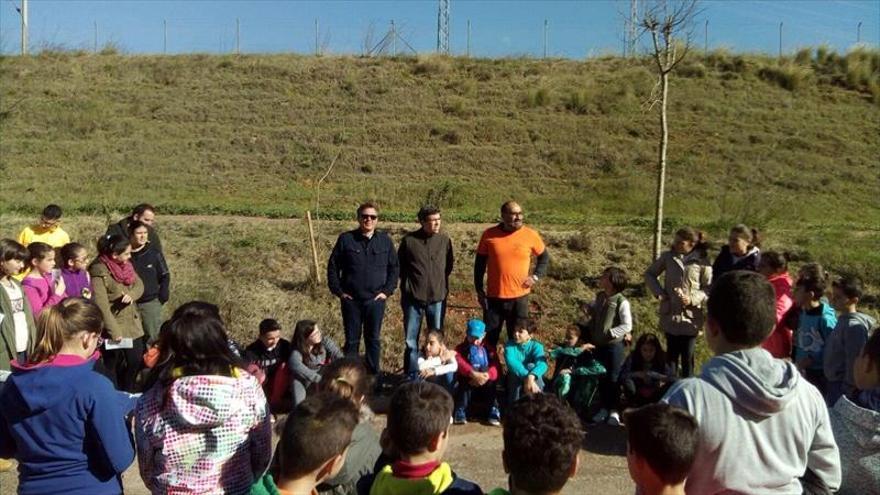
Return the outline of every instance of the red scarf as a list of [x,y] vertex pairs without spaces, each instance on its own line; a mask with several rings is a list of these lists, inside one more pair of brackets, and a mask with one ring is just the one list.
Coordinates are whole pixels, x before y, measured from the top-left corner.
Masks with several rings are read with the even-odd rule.
[[103,264],[107,267],[110,272],[113,279],[122,284],[128,286],[132,285],[135,281],[136,277],[136,273],[133,266],[130,261],[128,261],[121,263],[108,256],[100,255],[99,258]]

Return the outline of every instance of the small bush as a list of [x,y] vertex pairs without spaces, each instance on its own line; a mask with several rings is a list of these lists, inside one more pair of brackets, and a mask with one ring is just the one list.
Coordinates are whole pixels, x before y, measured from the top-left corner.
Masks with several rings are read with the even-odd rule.
[[473,113],[468,107],[467,103],[464,99],[457,97],[450,97],[441,104],[442,111],[447,114],[459,117],[467,117]]
[[706,67],[701,63],[698,62],[694,63],[681,65],[676,68],[676,73],[682,77],[691,78],[705,78],[707,74]]
[[589,110],[589,102],[590,98],[588,92],[581,90],[579,91],[572,91],[564,98],[564,107],[571,112],[578,114],[587,114]]
[[524,103],[527,108],[543,107],[549,105],[551,99],[549,90],[543,87],[527,91],[524,98]]
[[419,58],[413,68],[413,73],[417,75],[433,76],[444,75],[451,71],[451,64],[448,58],[440,56],[431,56],[429,57]]
[[812,63],[812,48],[803,48],[798,50],[794,58],[795,64],[806,66]]
[[576,252],[589,254],[592,249],[592,233],[586,230],[582,230],[569,237],[566,244],[569,250]]
[[758,74],[763,80],[774,83],[787,90],[792,91],[796,91],[804,88],[809,81],[811,73],[810,69],[792,64],[787,64],[779,66],[766,66],[760,69]]

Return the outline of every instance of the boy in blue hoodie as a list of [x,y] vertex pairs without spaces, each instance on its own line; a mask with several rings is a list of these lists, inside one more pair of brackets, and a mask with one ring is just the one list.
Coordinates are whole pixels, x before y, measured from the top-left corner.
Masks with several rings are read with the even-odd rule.
[[[479,485],[456,476],[449,465],[442,460],[448,445],[450,418],[453,411],[453,399],[442,386],[429,382],[407,382],[396,390],[390,402],[386,429],[382,433],[383,445],[383,456],[377,464],[377,471],[360,479],[357,485],[358,495],[483,495]],[[392,463],[381,466],[383,459]]]
[[837,323],[827,342],[824,355],[824,370],[828,385],[827,400],[829,407],[833,407],[842,394],[854,399],[857,390],[853,374],[855,363],[869,337],[870,331],[877,322],[873,318],[857,311],[857,306],[862,295],[862,281],[855,277],[843,277],[832,284],[832,304],[840,313]]
[[504,351],[505,361],[508,369],[507,398],[508,405],[512,404],[524,394],[529,395],[543,392],[544,386],[543,376],[548,372],[548,365],[543,345],[532,337],[535,327],[529,319],[521,319],[516,324],[513,334],[514,340],[506,342]]
[[824,355],[826,344],[837,323],[837,319],[833,307],[823,300],[826,284],[824,279],[811,276],[804,276],[797,281],[794,295],[796,304],[800,307],[800,312],[794,338],[794,361],[798,369],[808,381],[818,388],[822,395],[826,395],[827,382],[824,371]]

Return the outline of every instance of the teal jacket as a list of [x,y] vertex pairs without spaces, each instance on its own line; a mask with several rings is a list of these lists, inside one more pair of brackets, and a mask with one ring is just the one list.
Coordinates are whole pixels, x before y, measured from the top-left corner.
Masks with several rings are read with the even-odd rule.
[[506,344],[504,354],[509,373],[521,378],[525,378],[529,373],[538,377],[542,377],[548,372],[548,366],[543,344],[533,339],[523,344],[517,344],[511,341]]

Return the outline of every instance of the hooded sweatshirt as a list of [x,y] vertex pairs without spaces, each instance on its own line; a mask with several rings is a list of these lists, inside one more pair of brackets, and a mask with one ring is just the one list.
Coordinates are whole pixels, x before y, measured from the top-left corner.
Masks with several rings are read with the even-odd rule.
[[813,359],[808,369],[822,371],[824,367],[824,355],[827,342],[837,323],[837,318],[834,310],[829,304],[822,302],[818,307],[807,310],[801,310],[798,322],[798,328],[795,335],[794,350],[794,359],[796,363],[808,357]]
[[859,406],[844,396],[835,405],[830,415],[833,432],[841,453],[841,462],[843,470],[843,480],[839,495],[880,495],[880,412]]
[[147,488],[154,494],[246,494],[268,467],[271,455],[271,423],[265,397],[257,379],[242,370],[236,369],[233,377],[210,375],[187,376],[176,379],[167,387],[158,383],[146,392],[137,404],[136,429],[138,457],[141,476]]
[[723,493],[766,494],[802,494],[800,479],[809,469],[812,480],[834,491],[840,486],[841,474],[839,451],[835,443],[825,402],[818,390],[801,377],[794,364],[774,358],[761,347],[718,355],[707,362],[699,377],[685,379],[673,384],[662,401],[689,411],[699,423],[700,436],[695,463],[692,467],[685,488],[688,495],[709,495]]
[[0,457],[14,456],[19,462],[19,495],[58,493],[69,495],[98,495],[122,493],[121,475],[134,460],[134,451],[125,418],[133,409],[134,403],[130,395],[116,391],[108,379],[93,370],[97,353],[90,360],[71,355],[59,355],[51,362],[27,366],[13,365],[13,373],[0,396],[0,402],[3,406],[0,418]]
[[788,273],[783,273],[769,276],[768,280],[774,288],[775,297],[776,319],[776,324],[773,331],[763,343],[762,347],[770,352],[774,357],[782,359],[791,357],[792,347],[793,330],[786,324],[785,317],[793,305],[792,292],[792,280]]
[[856,358],[860,355],[863,347],[867,341],[871,330],[876,323],[875,319],[868,315],[857,312],[841,314],[834,329],[827,340],[824,352],[824,367],[826,378],[830,381],[842,381],[844,385],[844,392],[851,395],[856,389],[853,373]]

